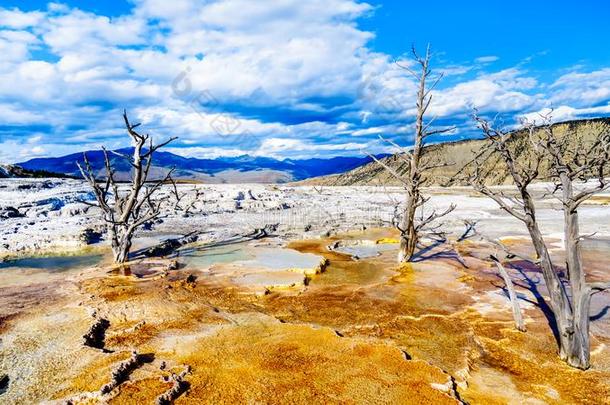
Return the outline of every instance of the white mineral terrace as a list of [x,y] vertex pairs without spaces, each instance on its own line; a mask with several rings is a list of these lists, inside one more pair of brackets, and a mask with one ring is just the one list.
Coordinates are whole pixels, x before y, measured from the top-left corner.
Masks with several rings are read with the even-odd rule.
[[[309,238],[327,234],[373,226],[390,226],[396,204],[404,200],[404,194],[400,188],[366,187],[325,187],[316,189],[306,186],[262,185],[258,184],[196,185],[180,184],[178,188],[182,198],[177,210],[169,186],[165,187],[157,194],[157,198],[167,198],[165,214],[147,229],[141,229],[138,240],[142,245],[163,237],[180,235],[195,231],[202,232],[201,241],[217,241],[251,232],[268,224],[279,224],[276,234],[286,238]],[[0,257],[61,252],[76,250],[91,242],[88,229],[97,232],[104,232],[104,225],[98,210],[80,202],[94,199],[86,184],[77,180],[56,180],[2,179],[0,185]],[[464,220],[477,221],[477,229],[490,237],[525,236],[525,230],[522,224],[498,208],[494,202],[467,187],[453,188],[431,188],[426,191],[431,197],[427,210],[444,209],[452,203],[457,205],[456,210],[444,218],[443,230],[449,236],[458,237],[464,229]],[[610,194],[597,196],[580,208],[583,234],[595,233],[595,238],[610,239],[610,211],[603,205],[610,202]],[[540,198],[537,213],[545,235],[561,240],[562,236],[562,219],[557,201],[547,193],[551,185],[540,183],[532,187]],[[195,188],[204,191],[194,203]],[[510,192],[511,186],[502,186]]]

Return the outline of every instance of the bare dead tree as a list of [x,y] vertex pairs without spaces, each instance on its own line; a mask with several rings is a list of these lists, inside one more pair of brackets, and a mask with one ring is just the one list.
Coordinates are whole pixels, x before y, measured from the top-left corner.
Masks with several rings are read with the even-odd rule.
[[[528,132],[532,133],[537,129],[540,135],[533,146],[542,148],[546,156],[551,159],[550,175],[555,183],[554,193],[561,203],[564,219],[564,246],[566,257],[566,268],[569,279],[572,298],[572,332],[573,338],[569,340],[567,349],[568,363],[579,368],[587,368],[589,364],[589,315],[591,298],[593,293],[610,288],[610,283],[586,283],[582,260],[581,243],[583,237],[580,233],[578,207],[595,194],[607,189],[610,185],[606,181],[605,176],[606,168],[610,160],[610,130],[605,124],[589,146],[584,145],[575,132],[570,132],[561,137],[555,135],[550,116],[542,116],[543,124],[536,129],[534,123],[525,123]],[[576,147],[568,149],[570,140],[576,141]],[[593,177],[593,184],[586,182]]]
[[[578,217],[578,207],[594,194],[608,188],[604,178],[605,169],[609,159],[608,130],[601,131],[587,150],[568,150],[569,133],[562,138],[555,135],[549,122],[538,128],[533,124],[526,123],[524,137],[518,139],[508,132],[494,128],[493,124],[479,117],[475,114],[475,120],[488,142],[472,163],[474,167],[468,180],[478,191],[494,200],[503,210],[525,224],[538,258],[537,263],[541,269],[549,295],[549,305],[554,315],[559,333],[558,340],[560,358],[573,367],[587,369],[590,365],[589,316],[591,294],[610,288],[610,283],[587,283],[582,266]],[[534,198],[528,189],[532,182],[540,177],[540,169],[543,162],[550,162],[550,175],[556,185],[554,193],[561,191],[560,197],[564,218],[566,260],[569,276],[569,282],[566,286],[555,269],[545,241],[538,225]],[[491,155],[499,156],[505,164],[517,190],[517,196],[511,196],[487,186],[485,182],[493,168],[483,165]],[[580,184],[580,191],[576,191],[575,182],[583,182],[592,175],[596,177],[597,185]]]
[[105,180],[101,181],[97,178],[85,152],[83,165],[77,163],[82,175],[92,188],[96,198],[97,203],[86,203],[102,210],[103,216],[110,238],[115,263],[123,263],[127,261],[134,233],[142,225],[160,216],[162,200],[153,201],[153,194],[166,182],[171,180],[171,169],[163,179],[151,183],[147,183],[150,170],[152,166],[153,154],[160,148],[178,138],[173,137],[160,144],[154,145],[152,139],[148,134],[142,135],[135,130],[140,124],[131,124],[125,111],[123,117],[127,131],[133,142],[134,146],[133,156],[129,156],[112,152],[129,161],[132,168],[132,177],[130,186],[128,190],[123,189],[117,182],[108,151],[104,147],[105,175]]
[[195,205],[205,193],[196,186],[193,187],[193,198],[184,202],[183,203],[183,199],[189,194],[185,193],[180,193],[178,189],[177,183],[170,177],[170,181],[172,185],[171,193],[174,199],[174,212],[182,212],[184,216],[189,216],[192,209],[194,209]]
[[313,186],[313,190],[317,192],[318,194],[322,195],[324,191],[324,190],[323,186],[318,186],[320,187]]
[[[389,139],[380,138],[397,149],[396,157],[406,164],[406,174],[401,174],[391,167],[371,154],[368,155],[404,185],[406,192],[406,200],[401,219],[397,226],[400,233],[400,246],[398,258],[398,262],[407,262],[411,260],[419,243],[420,235],[425,232],[436,233],[440,227],[433,222],[454,210],[456,206],[452,205],[445,211],[439,212],[435,210],[427,215],[423,215],[423,207],[429,199],[422,194],[422,185],[426,180],[425,174],[432,169],[448,165],[422,161],[422,156],[427,139],[433,135],[445,133],[453,130],[453,127],[437,129],[432,128],[436,116],[426,122],[425,118],[432,101],[432,92],[442,78],[443,74],[434,76],[430,66],[431,57],[430,46],[427,46],[425,56],[420,56],[412,46],[412,57],[419,68],[417,72],[408,66],[396,63],[399,67],[407,71],[418,83],[418,89],[416,97],[416,111],[414,144],[411,150],[402,147]],[[416,219],[416,211],[421,210],[421,215]]]

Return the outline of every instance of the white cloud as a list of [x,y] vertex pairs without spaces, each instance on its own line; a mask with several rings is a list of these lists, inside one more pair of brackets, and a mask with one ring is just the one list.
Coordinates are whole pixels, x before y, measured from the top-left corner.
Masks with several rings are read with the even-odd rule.
[[491,56],[483,56],[475,58],[475,62],[478,63],[485,64],[494,62],[500,59],[498,56],[493,56],[489,55]]
[[3,57],[0,61],[0,71],[7,66],[12,66],[12,63],[25,61],[29,57],[31,48],[39,42],[38,38],[30,32],[21,30],[0,30],[0,53]]
[[[23,126],[22,139],[6,145],[15,149],[11,159],[33,144],[50,154],[106,144],[110,147],[126,146],[120,115],[124,107],[156,137],[180,136],[176,150],[199,156],[248,153],[284,155],[300,150],[311,155],[356,152],[380,135],[408,134],[414,111],[413,101],[417,86],[407,72],[394,64],[392,56],[373,51],[368,45],[375,34],[359,29],[357,22],[373,10],[371,5],[354,0],[264,1],[234,0],[133,0],[133,10],[127,15],[109,18],[62,4],[49,4],[46,11],[28,12],[0,7],[0,120],[7,125]],[[489,112],[523,113],[556,104],[563,115],[603,114],[606,107],[593,107],[610,99],[610,68],[587,73],[571,72],[546,87],[521,67],[480,73],[499,57],[489,55],[476,58],[473,66],[451,63],[434,66],[448,77],[433,94],[432,115],[461,122],[473,106]],[[228,120],[238,127],[220,134],[218,127]],[[39,140],[40,128],[27,132],[27,125],[50,126]]]
[[303,152],[328,151],[340,152],[349,151],[355,152],[351,154],[360,154],[362,150],[367,148],[370,144],[366,143],[358,143],[322,144],[313,144],[298,139],[276,138],[269,138],[264,140],[258,150],[253,155],[269,156],[273,156],[277,157],[282,156],[285,152],[289,152],[293,154],[303,154]]
[[566,103],[572,103],[578,106],[585,106],[605,101],[610,98],[610,68],[606,68],[587,73],[577,72],[569,73],[558,78],[550,87],[553,92],[550,100],[553,104]]
[[202,159],[212,159],[220,157],[236,157],[251,153],[251,151],[237,149],[214,147],[182,147],[178,148],[168,147],[163,149],[165,151],[184,156],[194,157]]
[[30,137],[27,139],[27,143],[31,144],[35,144],[41,141],[43,137],[40,133],[39,135],[35,135]]
[[42,36],[46,44],[50,46],[51,50],[59,54],[66,52],[96,50],[108,46],[114,46],[137,45],[146,43],[146,21],[127,17],[111,18],[81,11],[76,9],[66,13],[48,16],[40,28],[44,32]]
[[473,108],[477,108],[484,111],[506,112],[519,111],[531,105],[534,101],[533,97],[525,93],[513,90],[508,86],[503,86],[502,82],[486,79],[478,79],[461,83],[449,89],[442,91],[438,91],[434,93],[435,101],[430,108],[430,114],[446,117],[455,114],[467,112]]
[[41,22],[44,18],[44,14],[38,11],[24,12],[16,8],[12,9],[0,8],[0,26],[16,29],[22,29],[35,26]]
[[550,117],[552,122],[558,122],[577,119],[592,116],[597,117],[610,115],[610,104],[606,105],[586,108],[576,108],[563,105],[553,109],[549,108],[544,108],[538,111],[523,114],[521,117],[530,122],[541,123],[544,121],[543,117]]
[[0,122],[7,124],[11,124],[15,125],[35,123],[40,121],[38,116],[33,112],[20,107],[14,103],[0,103]]

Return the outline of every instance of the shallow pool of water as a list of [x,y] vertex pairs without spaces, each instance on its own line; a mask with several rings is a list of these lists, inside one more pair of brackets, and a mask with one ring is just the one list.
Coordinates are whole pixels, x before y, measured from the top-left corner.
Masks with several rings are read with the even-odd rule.
[[272,270],[299,269],[315,269],[320,263],[323,257],[309,253],[302,253],[292,249],[284,248],[253,248],[254,258],[244,261],[240,261],[240,265],[253,268],[260,267]]
[[179,251],[179,260],[184,263],[187,267],[196,268],[207,268],[215,264],[231,263],[238,261],[247,260],[253,257],[252,255],[247,252],[243,244],[233,244],[232,245],[205,247],[207,246],[193,248],[189,248]]
[[383,252],[397,249],[397,244],[360,244],[362,245],[341,246],[333,250],[338,252],[347,254],[356,257],[363,259],[364,258],[369,258],[379,256]]
[[38,270],[44,270],[50,272],[64,272],[70,270],[77,270],[95,266],[101,262],[103,258],[103,254],[89,254],[87,255],[63,256],[31,257],[26,257],[8,261],[0,262],[0,269],[5,270],[31,269]]
[[249,246],[243,243],[229,245],[208,247],[204,246],[184,249],[179,252],[179,260],[184,263],[189,267],[198,268],[207,268],[214,265],[232,263],[241,267],[275,270],[298,269],[307,269],[314,268],[320,264],[322,257],[314,254],[302,253],[291,249],[280,247],[261,247]]

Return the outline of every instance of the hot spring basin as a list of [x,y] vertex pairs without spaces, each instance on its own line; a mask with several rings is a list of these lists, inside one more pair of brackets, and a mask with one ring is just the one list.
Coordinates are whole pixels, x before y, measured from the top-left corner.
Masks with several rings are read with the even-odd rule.
[[295,250],[278,247],[256,247],[244,246],[242,254],[249,258],[242,260],[233,260],[214,264],[209,269],[212,275],[229,279],[233,283],[261,292],[273,288],[303,287],[307,282],[308,277],[324,271],[326,259],[318,255],[307,253],[301,253]]
[[94,266],[101,262],[103,255],[99,254],[90,254],[86,255],[62,256],[27,257],[1,262],[0,263],[0,270],[21,270],[25,269],[32,270],[43,270],[49,272],[63,272],[71,270],[79,270]]
[[383,252],[397,249],[397,245],[393,243],[378,243],[373,240],[341,240],[330,246],[328,249],[341,253],[347,254],[357,259],[376,257],[382,254]]

